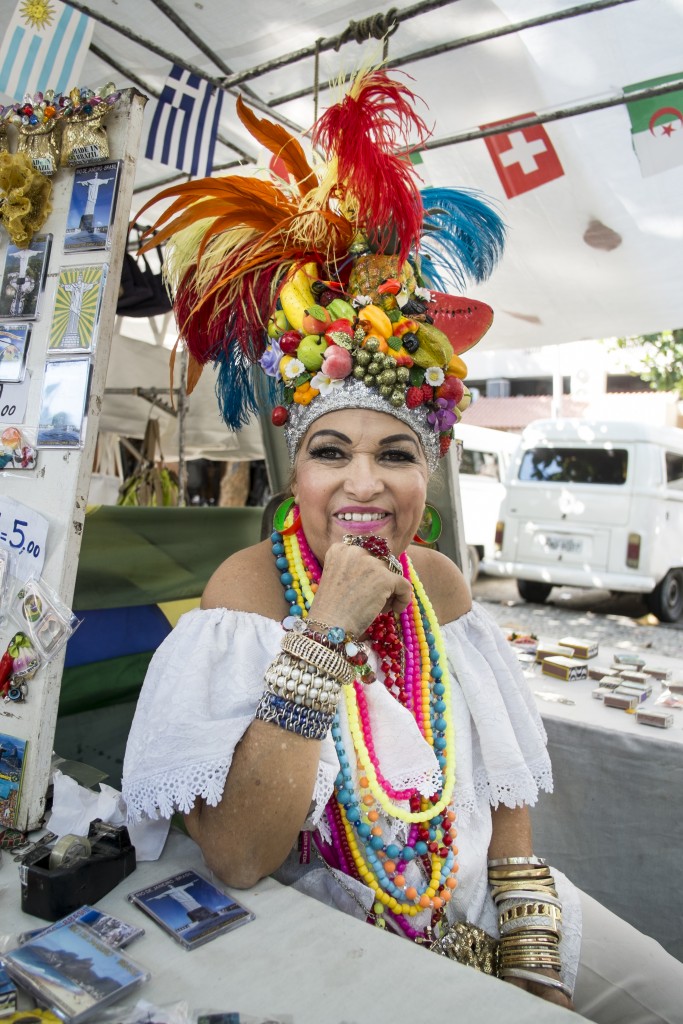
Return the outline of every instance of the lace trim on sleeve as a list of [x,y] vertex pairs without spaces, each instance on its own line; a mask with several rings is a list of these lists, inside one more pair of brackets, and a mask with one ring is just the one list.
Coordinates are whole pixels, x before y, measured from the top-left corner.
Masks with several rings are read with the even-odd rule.
[[552,771],[546,757],[542,757],[538,761],[528,764],[525,769],[512,773],[507,778],[499,777],[494,781],[490,780],[486,768],[476,769],[473,775],[473,786],[457,790],[454,805],[462,825],[480,808],[482,799],[494,808],[501,804],[512,808],[522,805],[534,806],[540,790],[551,793],[553,789]]
[[136,822],[145,817],[152,819],[161,818],[170,818],[176,810],[189,814],[198,796],[211,806],[217,806],[222,796],[232,758],[221,761],[201,762],[136,781],[125,787],[124,795],[130,820]]

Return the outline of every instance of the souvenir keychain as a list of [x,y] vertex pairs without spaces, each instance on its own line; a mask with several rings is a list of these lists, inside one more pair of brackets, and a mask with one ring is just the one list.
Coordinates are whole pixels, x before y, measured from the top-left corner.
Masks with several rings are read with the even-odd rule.
[[27,439],[17,427],[9,426],[0,432],[0,470],[30,470],[35,468],[36,464],[37,452],[34,446],[28,443]]
[[40,665],[40,660],[28,636],[23,632],[17,632],[10,641],[7,649],[0,660],[0,697],[6,701],[24,701],[27,693],[27,683],[35,674]]
[[27,634],[41,662],[48,662],[54,658],[71,636],[79,623],[70,609],[66,607],[40,578],[31,577],[19,587],[15,595],[11,610],[15,621]]

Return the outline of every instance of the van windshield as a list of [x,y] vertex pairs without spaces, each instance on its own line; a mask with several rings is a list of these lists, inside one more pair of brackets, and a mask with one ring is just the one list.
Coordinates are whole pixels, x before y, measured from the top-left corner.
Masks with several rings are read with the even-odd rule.
[[523,481],[619,485],[623,485],[626,480],[628,465],[628,452],[622,449],[550,447],[536,447],[528,450],[524,453],[519,472],[519,479]]

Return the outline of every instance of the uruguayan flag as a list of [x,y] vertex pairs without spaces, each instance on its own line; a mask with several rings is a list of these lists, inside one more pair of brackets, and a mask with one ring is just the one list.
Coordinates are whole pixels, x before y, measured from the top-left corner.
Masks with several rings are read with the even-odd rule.
[[84,61],[90,44],[94,24],[92,19],[57,0],[20,0],[15,10],[0,47],[0,93],[15,100],[22,100],[26,94],[53,89],[57,92],[65,92],[79,84]]
[[212,170],[216,138],[221,110],[223,93],[199,77],[179,67],[174,65],[157,103],[149,132],[145,154],[148,159],[177,168],[193,176],[208,176]]

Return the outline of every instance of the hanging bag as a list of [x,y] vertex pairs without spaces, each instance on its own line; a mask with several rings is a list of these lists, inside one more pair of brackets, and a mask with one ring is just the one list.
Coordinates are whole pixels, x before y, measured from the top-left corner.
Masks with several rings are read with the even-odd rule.
[[[154,271],[145,255],[137,252],[141,243],[141,233],[137,225],[129,232],[128,247],[136,252],[127,251],[124,258],[117,310],[117,314],[138,318],[168,314],[172,309],[172,303],[163,281],[161,269]],[[160,269],[163,263],[163,252],[160,245],[156,249]]]

